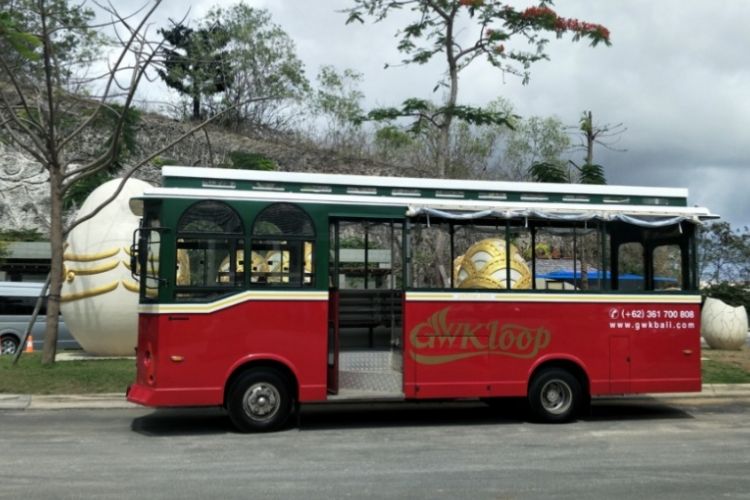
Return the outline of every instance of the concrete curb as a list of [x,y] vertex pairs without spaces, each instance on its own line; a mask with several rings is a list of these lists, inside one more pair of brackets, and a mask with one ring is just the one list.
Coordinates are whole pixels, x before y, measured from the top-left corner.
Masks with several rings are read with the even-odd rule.
[[[38,395],[0,394],[0,411],[7,410],[51,410],[74,409],[127,409],[142,408],[141,406],[128,402],[123,393],[106,393],[104,394],[72,395]],[[683,400],[721,398],[750,398],[750,384],[713,384],[704,386],[701,393],[670,393],[611,396],[604,397],[599,399],[633,400],[638,399],[679,399]]]
[[0,394],[0,410],[48,410],[71,409],[121,409],[136,408],[140,406],[126,401],[124,394],[118,393],[105,393],[103,394],[73,395],[28,395]]

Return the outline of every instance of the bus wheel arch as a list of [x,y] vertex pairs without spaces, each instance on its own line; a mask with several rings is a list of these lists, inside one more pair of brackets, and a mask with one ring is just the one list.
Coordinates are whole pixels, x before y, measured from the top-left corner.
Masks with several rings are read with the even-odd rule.
[[562,423],[572,421],[587,408],[590,402],[590,387],[589,378],[585,370],[576,362],[564,359],[555,359],[539,364],[533,371],[528,381],[527,392],[527,398],[534,420],[551,423]]
[[298,393],[298,385],[297,378],[289,367],[281,362],[270,360],[258,360],[249,362],[237,368],[227,380],[224,393],[224,404],[235,427],[242,432],[261,432],[278,430],[286,424],[297,409]]

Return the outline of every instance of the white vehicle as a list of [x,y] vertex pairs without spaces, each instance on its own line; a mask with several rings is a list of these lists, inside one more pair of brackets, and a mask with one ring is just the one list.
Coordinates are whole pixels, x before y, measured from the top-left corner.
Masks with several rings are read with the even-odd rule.
[[[34,310],[35,305],[44,285],[40,283],[20,282],[0,282],[0,355],[14,354],[19,347]],[[46,327],[46,297],[31,333],[35,350],[42,348],[44,331]],[[60,318],[58,334],[58,349],[80,349],[79,345],[72,337],[62,318]]]

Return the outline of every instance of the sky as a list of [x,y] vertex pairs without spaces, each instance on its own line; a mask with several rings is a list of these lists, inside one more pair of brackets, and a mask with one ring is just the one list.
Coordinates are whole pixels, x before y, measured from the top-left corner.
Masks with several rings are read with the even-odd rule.
[[[596,124],[623,124],[627,129],[616,146],[624,152],[595,149],[595,162],[604,165],[608,184],[683,187],[690,189],[689,203],[707,207],[735,226],[750,225],[750,83],[750,60],[747,55],[750,35],[745,29],[750,18],[750,2],[743,0],[708,2],[677,0],[634,0],[622,1],[558,0],[554,7],[559,15],[604,24],[611,32],[612,47],[591,47],[585,42],[571,43],[569,37],[551,42],[547,50],[550,60],[534,64],[529,83],[524,85],[519,78],[505,74],[479,60],[461,74],[459,104],[483,105],[499,97],[507,98],[522,117],[555,115],[567,124],[576,125],[583,110],[591,110]],[[361,73],[366,108],[398,104],[408,97],[440,99],[431,91],[445,70],[441,59],[424,66],[402,66],[394,34],[410,17],[406,12],[376,23],[345,25],[346,15],[340,11],[352,5],[351,0],[246,0],[246,5],[268,9],[274,22],[282,27],[296,43],[298,53],[312,81],[319,67],[328,63],[341,70],[348,67]],[[225,0],[195,0],[191,3],[165,0],[154,19],[158,26],[169,18],[181,19],[190,7],[189,18],[198,19],[214,5],[228,6],[236,2]],[[521,8],[533,3],[517,0],[510,2]]]

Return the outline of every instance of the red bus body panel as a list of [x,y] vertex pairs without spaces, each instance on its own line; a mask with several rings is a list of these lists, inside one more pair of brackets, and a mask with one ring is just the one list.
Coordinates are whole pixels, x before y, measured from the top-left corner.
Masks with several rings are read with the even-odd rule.
[[699,303],[605,303],[602,297],[593,302],[516,302],[430,301],[406,302],[404,395],[417,398],[525,396],[530,378],[536,368],[546,361],[561,360],[576,364],[588,377],[591,395],[651,392],[701,391],[700,364]]
[[[326,334],[328,309],[326,301],[248,301],[211,313],[140,313],[137,359],[138,373],[136,383],[128,390],[128,400],[148,406],[217,406],[223,404],[225,385],[235,369],[252,360],[277,361],[291,370],[299,384],[299,396],[302,401],[326,399]],[[153,384],[148,379],[150,370],[155,370]]]
[[[700,304],[695,300],[660,299],[650,295],[644,302],[624,301],[604,295],[572,295],[568,298],[549,299],[540,294],[537,299],[513,301],[510,293],[501,300],[471,299],[471,294],[460,294],[460,299],[430,299],[428,293],[407,294],[403,311],[403,392],[406,399],[525,396],[533,371],[546,361],[562,361],[574,364],[587,376],[591,395],[654,392],[700,391]],[[247,362],[257,360],[274,361],[285,365],[297,378],[300,402],[324,401],[327,397],[328,300],[256,300],[250,299],[223,309],[205,313],[161,311],[140,313],[136,383],[128,390],[128,400],[147,406],[222,406],[226,385],[233,372]]]

